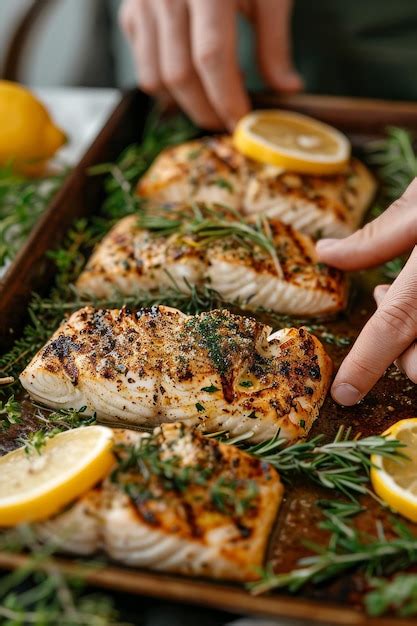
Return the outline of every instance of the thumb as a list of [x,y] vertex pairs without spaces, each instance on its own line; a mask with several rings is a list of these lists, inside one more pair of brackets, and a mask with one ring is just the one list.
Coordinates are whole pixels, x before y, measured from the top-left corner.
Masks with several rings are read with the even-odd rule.
[[291,55],[291,16],[293,4],[292,0],[256,0],[254,7],[254,17],[257,36],[257,51],[259,64],[263,77],[270,86],[278,91],[290,93],[299,91],[303,89],[303,82],[293,65]]
[[356,270],[376,266],[405,252],[412,248],[417,243],[417,178],[415,178],[401,197],[397,200],[380,216],[355,233],[344,239],[325,239],[317,242],[317,253],[320,261],[338,268],[348,270]]

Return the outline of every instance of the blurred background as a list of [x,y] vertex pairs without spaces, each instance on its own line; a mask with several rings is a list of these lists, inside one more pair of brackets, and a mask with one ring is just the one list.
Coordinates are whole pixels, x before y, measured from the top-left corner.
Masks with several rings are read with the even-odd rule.
[[78,86],[101,87],[131,85],[134,81],[134,71],[128,49],[117,26],[117,11],[121,0],[1,0],[0,13],[0,65],[2,77],[21,81],[30,85],[45,86]]
[[120,97],[119,87],[135,85],[135,74],[128,48],[118,27],[117,12],[121,0],[0,0],[0,77],[21,82],[33,88],[52,114],[56,123],[69,131],[70,142],[60,150],[60,160],[72,164],[78,160],[104,123]]

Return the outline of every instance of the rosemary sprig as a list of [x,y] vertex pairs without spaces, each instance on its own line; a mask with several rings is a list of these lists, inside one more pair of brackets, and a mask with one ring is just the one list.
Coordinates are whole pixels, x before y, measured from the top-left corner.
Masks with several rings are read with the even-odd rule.
[[256,245],[269,255],[272,259],[278,276],[282,278],[283,272],[278,257],[269,223],[266,218],[261,218],[254,224],[247,223],[232,209],[217,206],[213,208],[209,206],[194,204],[192,208],[192,214],[188,211],[177,211],[171,218],[169,212],[153,209],[149,211],[144,208],[138,217],[138,226],[160,236],[169,236],[175,234],[181,239],[193,238],[193,244],[199,247],[204,247],[220,239],[232,239],[247,248],[252,249]]
[[156,108],[149,116],[144,132],[143,143],[130,145],[121,155],[116,163],[101,164],[90,168],[89,173],[93,175],[108,175],[104,183],[106,198],[102,208],[102,214],[105,219],[95,219],[95,226],[98,231],[108,230],[112,223],[126,215],[136,213],[141,206],[141,201],[134,191],[134,186],[138,179],[146,170],[155,158],[163,149],[186,141],[192,138],[197,134],[197,130],[184,116],[180,115],[161,121],[161,114]]
[[[381,184],[381,191],[378,205],[373,209],[372,213],[375,218],[383,212],[381,205],[385,206],[400,197],[408,186],[417,175],[417,156],[414,146],[413,136],[407,130],[396,127],[388,127],[386,138],[368,143],[368,161],[376,168]],[[395,279],[403,268],[406,259],[399,257],[383,265],[386,278]]]
[[388,127],[386,138],[371,142],[367,145],[368,160],[371,165],[376,166],[382,187],[383,199],[387,201],[391,201],[398,198],[417,175],[417,157],[414,150],[412,135],[406,129],[395,127]]
[[308,543],[308,547],[316,553],[311,556],[301,558],[296,568],[288,573],[274,574],[271,566],[262,573],[261,578],[249,587],[256,594],[279,588],[285,588],[294,593],[307,583],[319,583],[359,567],[368,576],[387,574],[403,569],[417,562],[417,539],[405,525],[397,519],[393,521],[394,536],[388,540],[380,524],[376,523],[376,536],[369,536],[348,523],[347,519],[359,512],[359,508],[344,511],[330,503],[323,512],[324,520],[318,524],[319,527],[330,532],[330,538],[327,546]]
[[0,623],[4,626],[20,626],[33,624],[35,626],[55,626],[59,623],[63,626],[134,626],[120,620],[120,616],[109,596],[99,593],[88,593],[84,592],[83,571],[87,574],[99,564],[86,562],[78,577],[68,577],[63,574],[50,558],[54,550],[50,545],[46,546],[38,542],[30,526],[22,526],[13,531],[0,534],[0,548],[6,550],[15,549],[29,551],[29,559],[26,564],[9,574],[3,576],[0,580]]
[[372,436],[361,439],[350,438],[350,429],[345,429],[341,426],[333,441],[329,443],[323,443],[324,435],[318,435],[308,441],[301,441],[286,447],[286,439],[279,437],[279,431],[270,441],[249,446],[245,446],[245,439],[249,438],[251,433],[228,440],[226,438],[226,443],[243,446],[248,453],[269,463],[279,471],[284,480],[290,482],[295,476],[303,476],[326,488],[333,489],[347,496],[353,500],[360,494],[370,493],[367,486],[371,464],[370,458],[373,453],[392,459],[405,458],[400,449],[404,446],[396,439],[389,440],[381,436]]
[[382,578],[371,578],[367,583],[373,588],[364,596],[364,604],[368,614],[372,616],[379,616],[389,611],[393,611],[398,615],[402,617],[412,616],[417,614],[417,574],[405,574],[399,573],[390,580]]
[[15,256],[40,216],[62,184],[67,174],[67,171],[39,179],[31,179],[13,174],[10,167],[0,168],[0,267],[10,262]]

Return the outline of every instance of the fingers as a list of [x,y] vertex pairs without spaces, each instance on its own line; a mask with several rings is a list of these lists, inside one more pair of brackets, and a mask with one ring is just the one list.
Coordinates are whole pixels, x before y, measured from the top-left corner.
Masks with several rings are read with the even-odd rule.
[[162,80],[159,69],[159,62],[156,23],[148,0],[124,0],[119,13],[119,20],[121,27],[129,42],[137,71],[139,84],[145,92],[156,95],[163,92],[163,87]]
[[214,129],[222,127],[221,122],[207,98],[193,65],[191,51],[189,28],[189,17],[185,0],[177,0],[173,3],[169,0],[158,0],[154,2],[153,9],[155,13],[158,33],[158,40],[160,67],[162,82],[185,112],[201,127]]
[[[412,382],[417,383],[417,345],[415,341],[411,346],[407,349],[396,359],[395,364],[399,370],[407,376]],[[378,307],[380,306],[389,290],[390,286],[388,285],[380,285],[375,288],[374,295]]]
[[[398,277],[390,287],[384,297],[381,291],[377,292],[381,303],[377,310],[365,326],[348,355],[342,364],[332,386],[332,395],[336,402],[345,405],[352,405],[358,402],[373,386],[382,375],[388,366],[392,363],[412,345],[417,335],[417,248],[414,248],[409,260]],[[411,368],[411,362],[407,360],[407,366]]]
[[249,100],[245,90],[243,80],[239,69],[236,50],[237,40],[236,29],[237,7],[236,0],[189,0],[189,5],[191,17],[191,44],[194,65],[210,102],[223,122],[231,130],[238,120],[249,111]]
[[293,0],[256,0],[254,18],[257,37],[257,50],[260,69],[267,83],[273,88],[282,92],[292,93],[302,90],[303,86],[302,80],[292,64],[291,51],[291,16],[293,4]]
[[397,359],[396,364],[399,370],[405,374],[412,382],[417,383],[417,345],[415,342]]
[[320,261],[338,268],[348,270],[362,269],[378,265],[396,256],[405,252],[414,246],[417,241],[417,177],[409,186],[402,197],[395,202],[379,217],[352,235],[342,240],[332,239],[325,239],[317,242],[317,252]]

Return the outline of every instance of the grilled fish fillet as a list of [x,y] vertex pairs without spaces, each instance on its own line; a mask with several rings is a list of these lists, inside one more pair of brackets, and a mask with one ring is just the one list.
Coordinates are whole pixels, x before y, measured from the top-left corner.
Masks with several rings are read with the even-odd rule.
[[198,139],[163,151],[139,182],[137,190],[140,195],[160,202],[189,201],[217,202],[242,210],[244,214],[264,212],[270,216],[275,217],[301,231],[314,237],[344,237],[355,231],[359,226],[375,192],[375,180],[367,168],[358,159],[352,159],[346,172],[326,177],[298,174],[268,165],[260,164],[244,157],[235,150],[229,136]]
[[[98,298],[112,297],[116,294],[133,295],[140,290],[154,290],[165,285],[172,286],[172,280],[183,292],[188,292],[190,285],[208,284],[227,301],[245,303],[249,308],[264,307],[281,313],[302,316],[321,316],[341,310],[346,305],[347,288],[343,275],[340,271],[318,264],[314,244],[311,238],[296,231],[292,227],[274,219],[268,220],[279,263],[277,268],[270,254],[255,244],[248,244],[231,237],[215,240],[201,248],[196,239],[175,234],[164,237],[139,228],[137,216],[127,216],[116,225],[98,246],[78,280],[76,285],[78,292]],[[167,222],[190,207],[165,212]]]
[[268,440],[281,428],[281,435],[291,441],[306,436],[317,416],[328,389],[332,367],[331,362],[318,339],[303,329],[285,329],[270,335],[271,329],[253,319],[232,314],[225,310],[217,310],[190,317],[175,309],[161,306],[133,311],[124,308],[120,310],[95,310],[89,306],[76,312],[61,326],[22,373],[20,379],[23,386],[35,400],[54,408],[86,408],[86,414],[96,413],[100,420],[150,428],[164,422],[183,421],[190,425],[199,425],[207,432],[225,430],[234,435],[250,433],[253,441]]
[[119,463],[111,477],[64,512],[47,521],[36,525],[37,535],[44,541],[51,542],[61,550],[77,554],[91,554],[102,548],[114,560],[132,566],[149,568],[162,571],[242,581],[257,579],[256,569],[263,565],[269,536],[283,493],[283,488],[277,473],[273,468],[236,448],[205,437],[180,423],[163,425],[150,436],[126,431],[117,435]]

